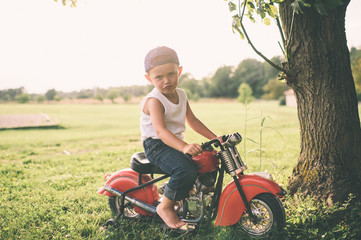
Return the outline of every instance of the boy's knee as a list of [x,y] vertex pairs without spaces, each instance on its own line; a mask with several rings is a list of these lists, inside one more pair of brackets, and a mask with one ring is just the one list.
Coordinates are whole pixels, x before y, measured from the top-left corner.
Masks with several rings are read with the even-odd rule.
[[195,180],[197,175],[197,170],[194,168],[190,169],[187,171],[187,177],[191,179]]
[[197,173],[197,169],[195,167],[191,166],[192,167],[188,167],[183,169],[182,170],[180,174],[182,177],[182,179],[186,182],[194,183],[194,182],[196,179]]

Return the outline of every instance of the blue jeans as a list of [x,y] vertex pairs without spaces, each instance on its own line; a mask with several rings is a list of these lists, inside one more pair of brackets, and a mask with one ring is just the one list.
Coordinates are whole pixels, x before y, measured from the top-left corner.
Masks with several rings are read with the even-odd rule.
[[196,179],[197,173],[197,165],[187,156],[181,152],[165,144],[162,140],[149,138],[142,143],[147,157],[150,162],[160,168],[165,172],[171,176],[169,181],[165,188],[164,192],[164,196],[171,200],[175,200],[176,201],[181,200],[188,196],[189,191],[192,187]]

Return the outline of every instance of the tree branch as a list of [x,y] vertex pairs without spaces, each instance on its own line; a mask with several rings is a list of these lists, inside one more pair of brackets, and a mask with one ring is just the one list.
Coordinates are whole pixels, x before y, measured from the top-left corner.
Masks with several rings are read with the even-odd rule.
[[240,2],[240,0],[239,0],[238,5],[239,5],[239,9],[240,21],[241,23],[243,21],[244,11],[245,13],[246,1],[248,0],[244,0],[243,4],[244,4],[242,12],[242,15],[240,11],[240,5],[241,7]]
[[277,26],[279,30],[281,37],[283,45],[283,49],[285,49],[285,40],[284,33],[281,26],[279,18],[278,17],[274,20],[276,20]]
[[256,49],[249,37],[246,31],[242,22],[240,22],[242,30],[243,30],[244,34],[245,35],[248,42],[251,46],[254,51],[268,63],[273,67],[279,71],[286,73],[287,73],[287,70],[279,66],[266,57],[260,52]]
[[295,11],[293,10],[292,16],[291,25],[289,29],[288,40],[287,39],[287,44],[285,46],[287,50],[288,48],[288,47],[293,35],[293,29],[294,21]]

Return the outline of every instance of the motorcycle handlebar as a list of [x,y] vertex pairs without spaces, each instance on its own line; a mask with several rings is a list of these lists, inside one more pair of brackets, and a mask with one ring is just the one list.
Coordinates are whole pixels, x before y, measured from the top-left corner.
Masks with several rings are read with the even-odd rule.
[[224,148],[222,147],[232,147],[238,144],[242,141],[242,137],[237,131],[236,133],[225,135],[222,136],[222,142],[218,139],[214,139],[201,145],[204,150],[213,144],[217,147],[220,147],[223,152]]
[[205,150],[210,146],[215,143],[217,143],[218,146],[221,146],[222,142],[221,144],[221,140],[220,142],[219,139],[214,139],[210,141],[202,144],[201,146],[203,150]]

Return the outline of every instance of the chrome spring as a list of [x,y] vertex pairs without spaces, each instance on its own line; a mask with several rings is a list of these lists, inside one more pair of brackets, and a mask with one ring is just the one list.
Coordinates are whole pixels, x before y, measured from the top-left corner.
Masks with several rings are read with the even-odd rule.
[[220,157],[224,164],[225,164],[226,168],[226,172],[232,175],[232,176],[235,175],[235,171],[237,168],[228,149],[220,152],[219,153]]
[[245,165],[244,164],[237,149],[234,147],[232,148],[228,148],[229,151],[233,159],[235,165],[237,169],[243,169],[241,168]]

